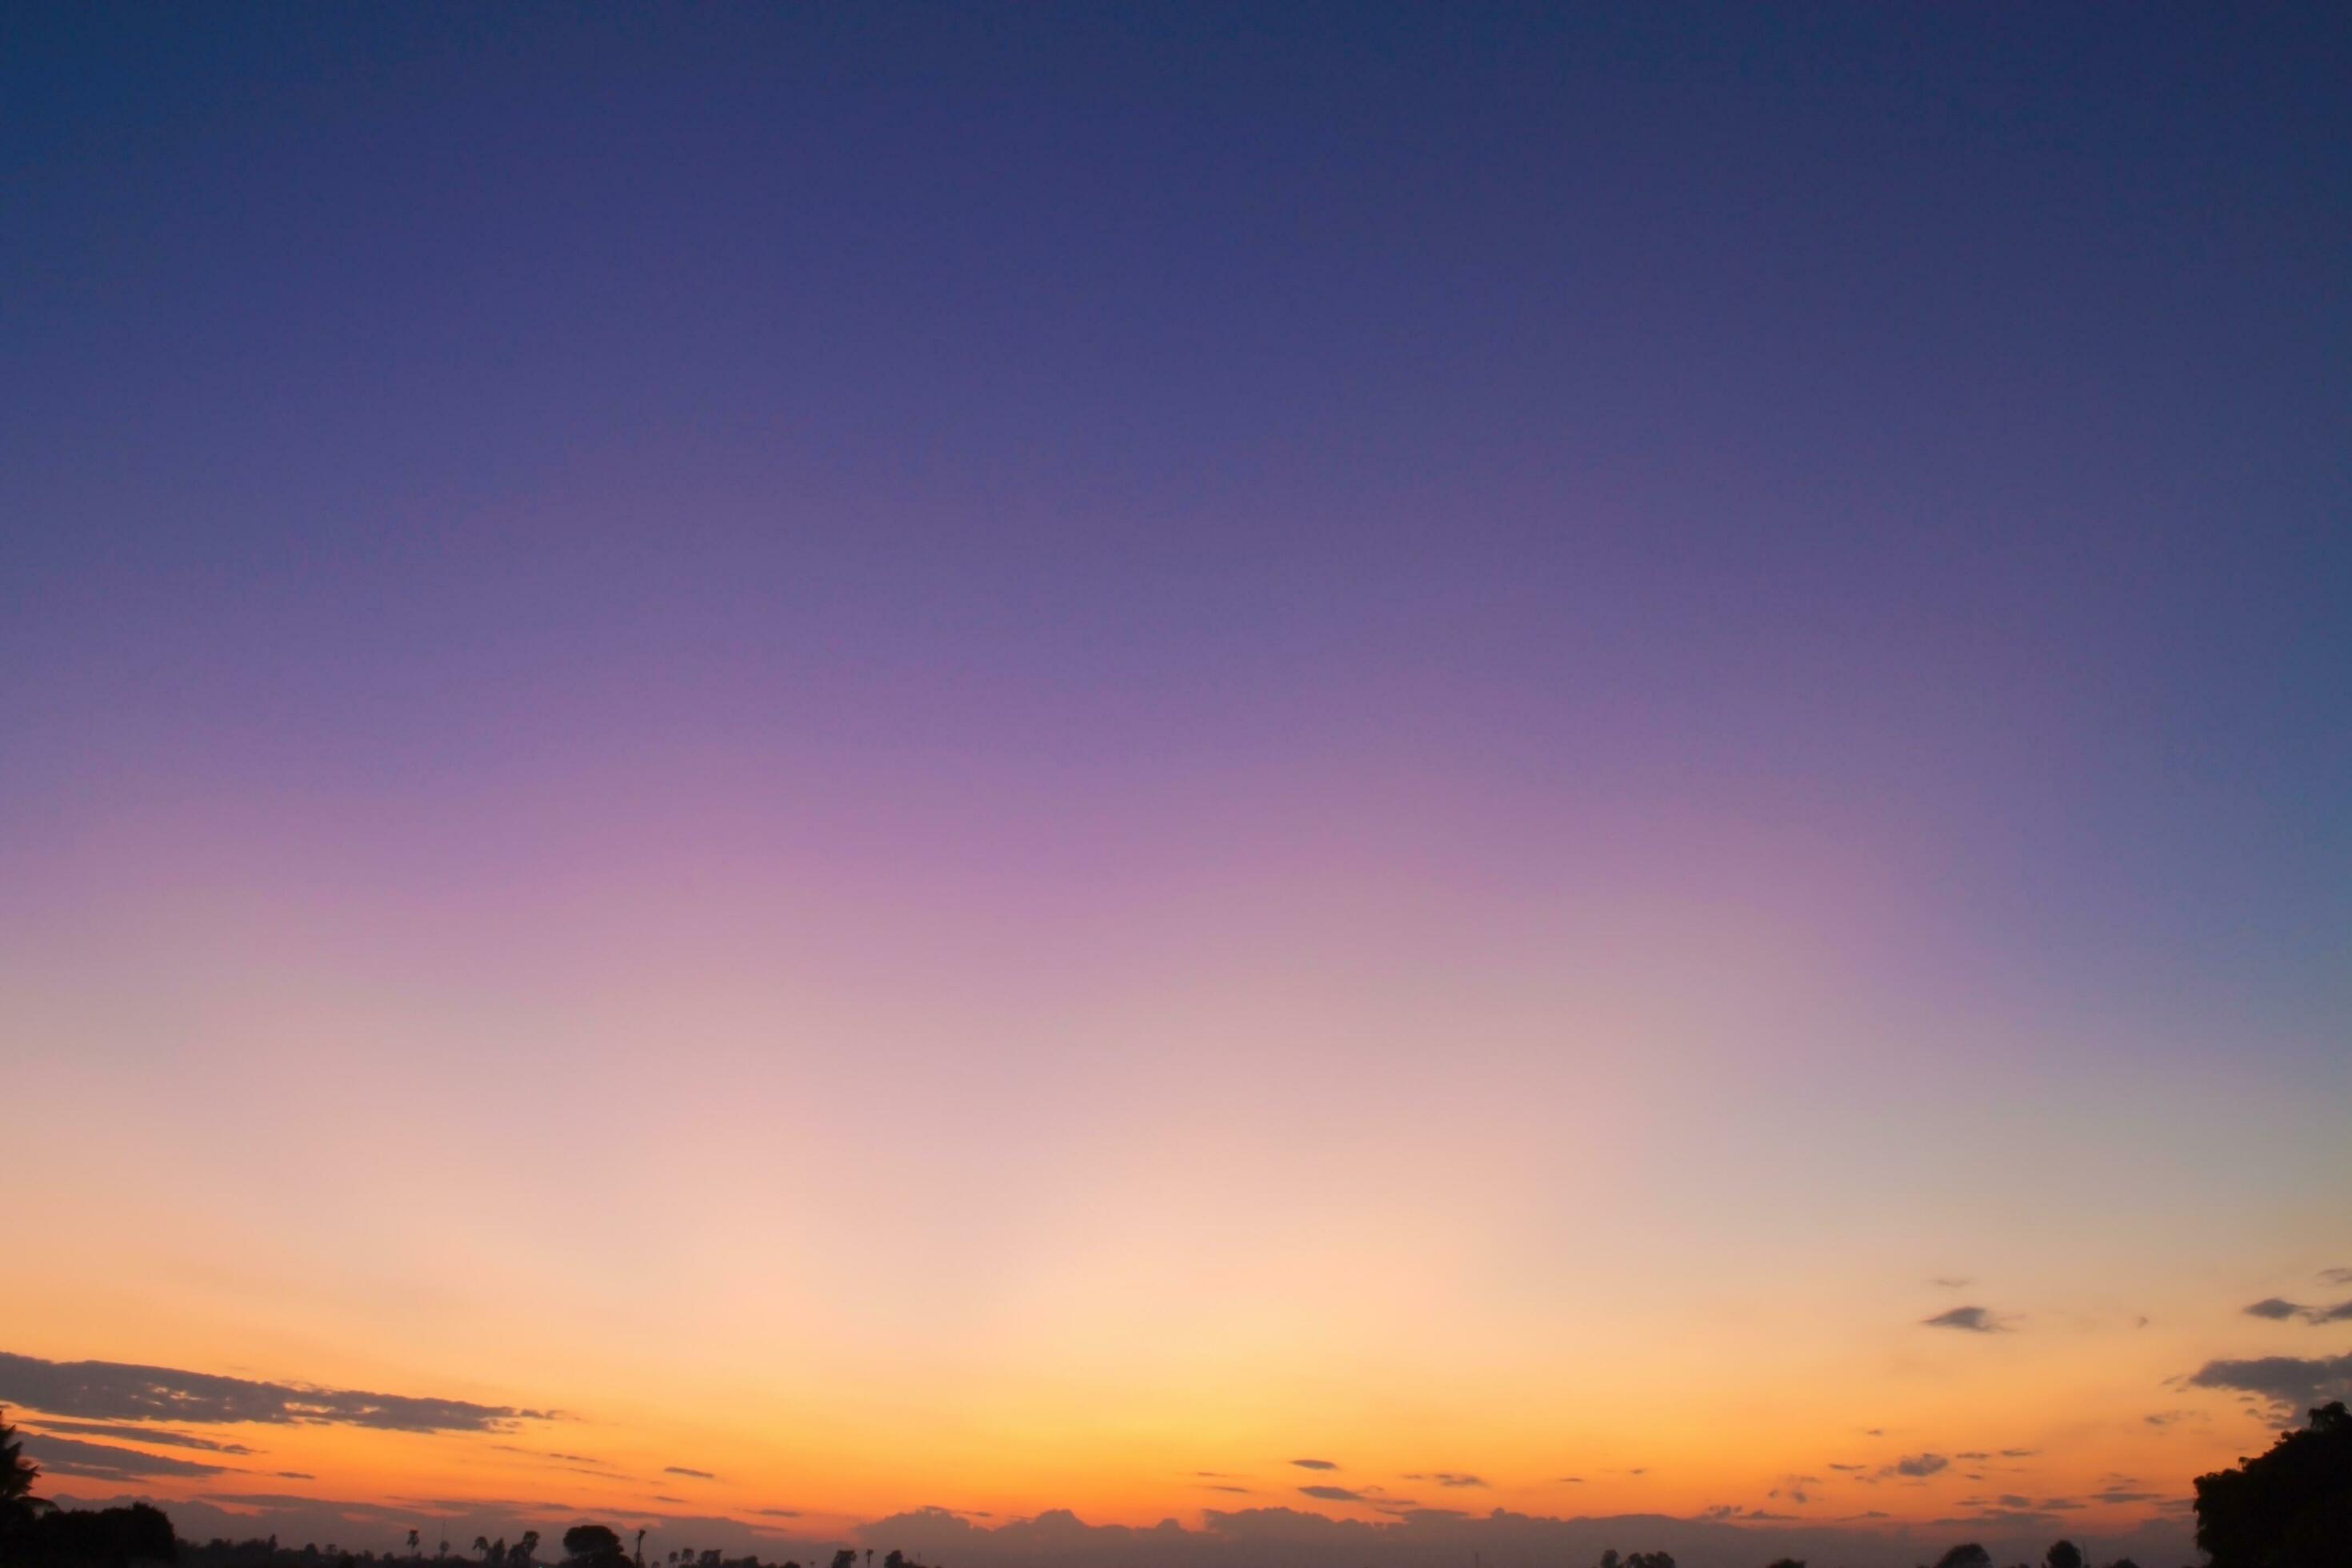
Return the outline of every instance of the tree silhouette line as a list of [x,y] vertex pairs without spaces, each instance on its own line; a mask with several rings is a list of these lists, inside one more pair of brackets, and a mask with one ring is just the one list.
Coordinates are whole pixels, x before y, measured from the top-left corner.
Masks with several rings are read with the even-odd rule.
[[[2352,1413],[2337,1401],[2310,1411],[2308,1427],[2284,1433],[2268,1452],[2195,1480],[2196,1541],[2212,1568],[2352,1568]],[[188,1563],[190,1568],[349,1568],[423,1561],[424,1542],[417,1528],[405,1531],[406,1554],[346,1550],[337,1544],[284,1547],[275,1536],[239,1542],[220,1539],[201,1544],[179,1541],[166,1513],[150,1504],[83,1510],[60,1509],[35,1493],[40,1468],[24,1457],[16,1429],[0,1419],[0,1565],[47,1568],[138,1568],[150,1563]],[[561,1568],[647,1568],[641,1529],[630,1544],[606,1524],[582,1523],[564,1531]],[[470,1557],[452,1554],[448,1540],[438,1541],[435,1562],[468,1563],[473,1568],[539,1568],[540,1531],[526,1529],[512,1542],[477,1535]],[[717,1549],[677,1548],[654,1559],[653,1568],[769,1568],[753,1556],[728,1559]],[[1603,1552],[1593,1568],[1677,1568],[1670,1552]],[[1996,1568],[1991,1554],[1980,1544],[1967,1542],[1944,1552],[1932,1568]],[[2063,1539],[2047,1549],[2040,1568],[2093,1568],[2078,1546]],[[834,1552],[828,1568],[874,1567],[874,1551],[845,1547]],[[894,1549],[884,1555],[883,1568],[925,1568]],[[1766,1568],[1808,1568],[1803,1559],[1780,1557]],[[2105,1568],[2138,1568],[2126,1557]],[[780,1568],[815,1568],[793,1560]]]

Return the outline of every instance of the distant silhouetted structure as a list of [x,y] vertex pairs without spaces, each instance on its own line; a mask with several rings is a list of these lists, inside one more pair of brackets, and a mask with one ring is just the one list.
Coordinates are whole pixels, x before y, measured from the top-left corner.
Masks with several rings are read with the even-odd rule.
[[2308,1428],[2284,1433],[2267,1453],[2196,1479],[2197,1545],[2210,1555],[2212,1568],[2307,1568],[2352,1563],[2352,1415],[2340,1400],[2311,1411]]
[[1991,1568],[1991,1559],[1988,1551],[1980,1544],[1970,1542],[1955,1546],[1948,1551],[1937,1562],[1936,1568]]

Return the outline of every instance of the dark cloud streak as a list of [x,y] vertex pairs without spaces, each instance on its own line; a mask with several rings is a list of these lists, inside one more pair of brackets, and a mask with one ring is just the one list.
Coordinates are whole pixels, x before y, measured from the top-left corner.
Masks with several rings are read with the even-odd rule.
[[551,1413],[469,1402],[265,1382],[154,1366],[97,1361],[61,1363],[0,1352],[0,1402],[47,1414],[122,1421],[164,1421],[181,1424],[338,1425],[419,1433],[509,1431],[522,1421],[554,1419]]

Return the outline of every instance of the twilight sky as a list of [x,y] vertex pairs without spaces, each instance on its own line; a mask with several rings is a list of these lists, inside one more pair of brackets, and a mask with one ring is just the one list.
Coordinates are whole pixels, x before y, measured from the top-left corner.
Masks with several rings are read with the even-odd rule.
[[2335,7],[902,6],[8,8],[0,39],[0,1053],[13,1241],[0,1296],[0,1392],[60,1489],[346,1521],[539,1510],[836,1539],[927,1504],[954,1561],[1044,1510],[1214,1538],[1338,1520],[1435,1531],[1448,1515],[1779,1515],[1752,1528],[1947,1534],[2176,1536],[2189,1477],[2254,1449],[2295,1403],[2351,1388],[2352,995],[2352,16]]

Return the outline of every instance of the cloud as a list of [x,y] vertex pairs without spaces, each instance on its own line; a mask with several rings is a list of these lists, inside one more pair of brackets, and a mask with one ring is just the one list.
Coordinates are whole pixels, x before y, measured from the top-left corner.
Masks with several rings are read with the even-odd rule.
[[1826,1467],[1833,1471],[1847,1472],[1859,1472],[1867,1468],[1860,1464],[1832,1462]]
[[784,1518],[797,1518],[802,1516],[802,1510],[797,1509],[777,1508],[765,1508],[749,1510],[760,1517]]
[[1917,1455],[1903,1457],[1893,1465],[1881,1469],[1881,1476],[1898,1476],[1916,1479],[1933,1476],[1948,1468],[1950,1462],[1947,1457],[1933,1453],[1922,1453]]
[[2002,1458],[2018,1458],[2035,1457],[2041,1452],[2037,1449],[2026,1448],[2006,1448],[2000,1451]]
[[603,1472],[613,1476],[623,1473],[605,1461],[591,1457],[564,1453],[542,1451],[508,1444],[492,1444],[491,1447],[499,1451],[568,1463],[572,1465],[595,1468],[582,1473]]
[[2300,1358],[2278,1356],[2240,1360],[2213,1360],[2186,1379],[2187,1386],[2233,1391],[2252,1394],[2270,1405],[2274,1413],[2284,1415],[2338,1399],[2352,1399],[2352,1353],[2330,1358]]
[[2242,1310],[2245,1314],[2271,1321],[2281,1321],[2294,1318],[2315,1325],[2352,1320],[2352,1300],[2328,1306],[2306,1305],[2273,1297],[2250,1304]]
[[1361,1502],[1366,1500],[1361,1492],[1343,1487],[1325,1485],[1316,1485],[1298,1488],[1300,1494],[1324,1500],[1355,1502]]
[[1223,1482],[1202,1483],[1204,1489],[1230,1494],[1253,1495],[1253,1489],[1237,1484]]
[[1485,1488],[1488,1484],[1477,1475],[1465,1473],[1439,1471],[1435,1472],[1408,1474],[1402,1479],[1415,1480],[1430,1480],[1444,1488]]
[[26,1453],[50,1473],[117,1480],[166,1477],[209,1477],[226,1473],[224,1467],[146,1454],[136,1450],[70,1438],[28,1433],[23,1437]]
[[1313,1470],[1325,1471],[1335,1470],[1340,1467],[1336,1462],[1318,1458],[1297,1458],[1287,1461],[1294,1466]]
[[137,1364],[94,1361],[61,1363],[0,1352],[0,1402],[47,1414],[117,1420],[209,1424],[341,1425],[419,1433],[511,1430],[521,1421],[554,1419],[551,1413],[446,1399],[388,1394],[258,1381]]
[[309,1481],[316,1479],[316,1476],[310,1473],[286,1470],[274,1473],[277,1479],[285,1479]]
[[1584,1478],[1578,1476],[1566,1476],[1556,1479],[1559,1484],[1584,1484]]
[[664,1467],[663,1474],[706,1480],[714,1480],[718,1479],[714,1473],[698,1469],[674,1466]]
[[2321,1282],[2341,1285],[2352,1285],[2352,1268],[2334,1268],[2321,1270],[2316,1277]]
[[1923,1326],[1983,1333],[2005,1331],[2008,1326],[1989,1309],[1975,1304],[1956,1307],[1921,1321]]
[[154,1446],[183,1447],[240,1457],[251,1457],[257,1451],[242,1444],[220,1442],[187,1434],[129,1424],[41,1419],[33,1423],[43,1431],[83,1436],[120,1437]]
[[1937,1288],[1951,1289],[1963,1289],[1972,1282],[1969,1279],[1962,1277],[1937,1277],[1930,1279],[1929,1283]]

